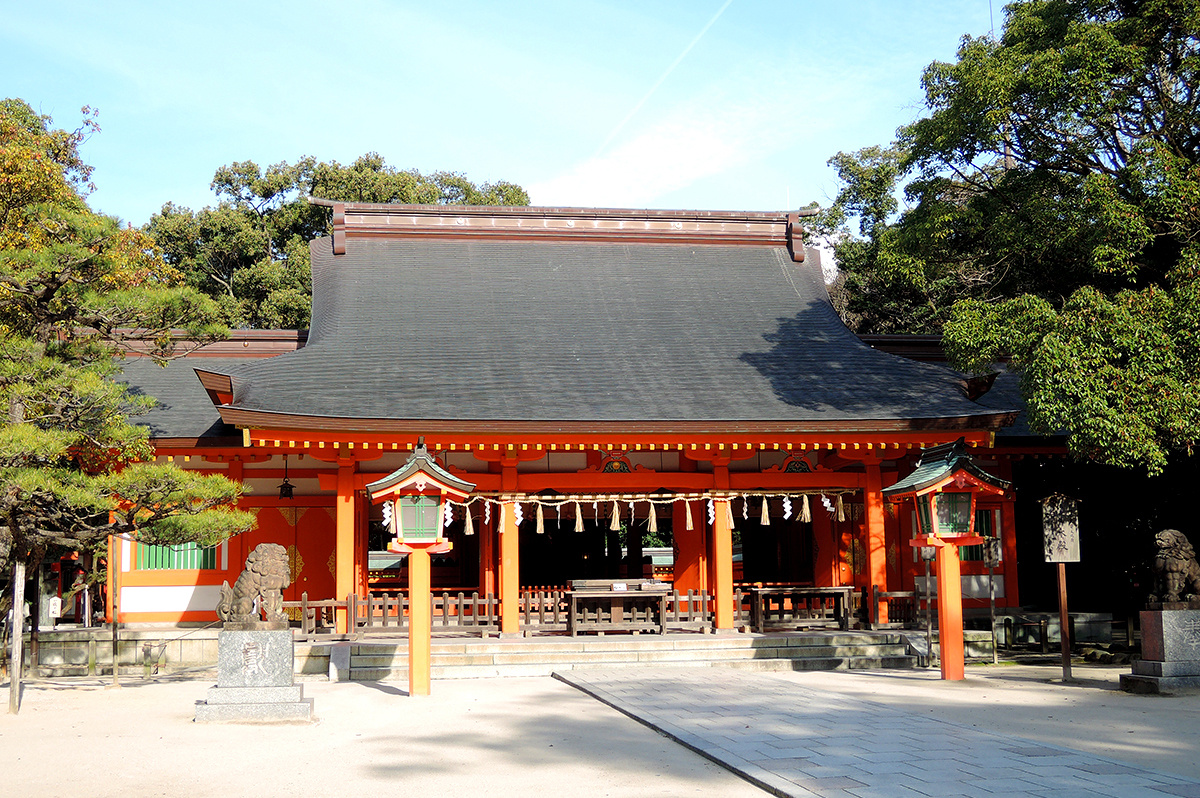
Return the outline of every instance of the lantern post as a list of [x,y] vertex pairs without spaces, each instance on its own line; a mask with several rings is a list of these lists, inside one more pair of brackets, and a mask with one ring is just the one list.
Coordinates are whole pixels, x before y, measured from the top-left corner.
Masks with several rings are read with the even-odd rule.
[[964,438],[955,442],[924,450],[913,473],[883,491],[885,498],[894,500],[913,499],[920,533],[909,542],[912,546],[933,548],[937,589],[938,624],[941,674],[944,680],[962,680],[965,676],[961,578],[959,546],[983,544],[984,539],[974,534],[976,496],[981,493],[1004,494],[1010,488],[1010,483],[982,470],[967,453]]
[[431,678],[431,555],[450,552],[453,543],[444,537],[444,502],[448,499],[463,501],[475,487],[444,470],[427,451],[422,436],[412,456],[400,469],[365,487],[373,503],[385,503],[385,518],[394,536],[388,550],[407,554],[409,574],[409,696],[429,695]]

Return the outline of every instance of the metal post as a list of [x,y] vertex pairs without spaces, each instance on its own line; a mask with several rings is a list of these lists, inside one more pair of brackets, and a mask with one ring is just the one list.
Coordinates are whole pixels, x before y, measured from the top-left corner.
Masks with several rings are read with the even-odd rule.
[[992,656],[993,664],[998,664],[995,601],[994,569],[990,564],[988,568],[989,586],[989,598],[991,623],[990,623],[992,643]]
[[1068,612],[1065,562],[1058,562],[1058,579],[1060,614],[1060,633],[1062,649],[1063,682],[1073,682],[1071,667],[1071,648],[1070,621]]
[[120,688],[119,677],[118,654],[119,634],[118,629],[119,607],[119,599],[120,591],[117,581],[117,576],[114,572],[113,584],[111,629],[112,633],[112,682],[111,687],[116,688]]
[[934,605],[932,600],[933,592],[931,588],[931,580],[930,559],[925,559],[924,554],[922,550],[922,559],[924,559],[926,595],[926,611],[925,615],[926,623],[926,636],[929,655],[928,660],[927,667],[932,667],[935,662],[934,646],[932,633],[933,623],[933,609]]

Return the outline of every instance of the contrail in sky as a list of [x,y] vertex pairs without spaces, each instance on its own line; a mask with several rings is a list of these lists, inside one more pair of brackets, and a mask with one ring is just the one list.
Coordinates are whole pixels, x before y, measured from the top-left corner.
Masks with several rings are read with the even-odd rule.
[[594,153],[593,158],[598,156],[648,100],[672,72],[681,62],[728,7],[732,4],[733,0],[727,0],[680,54],[668,67],[633,108],[618,124],[610,133]]

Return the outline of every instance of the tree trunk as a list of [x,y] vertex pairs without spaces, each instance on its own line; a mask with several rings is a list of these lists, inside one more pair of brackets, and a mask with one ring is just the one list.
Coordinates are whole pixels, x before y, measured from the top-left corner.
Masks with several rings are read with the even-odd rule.
[[23,623],[25,574],[25,563],[22,557],[14,555],[12,572],[13,600],[11,631],[12,644],[11,648],[10,669],[9,714],[15,714],[19,712],[21,672],[22,668]]
[[112,687],[120,687],[119,678],[118,656],[119,638],[118,628],[119,606],[119,587],[117,583],[117,577],[114,576],[113,581],[111,630],[112,634]]

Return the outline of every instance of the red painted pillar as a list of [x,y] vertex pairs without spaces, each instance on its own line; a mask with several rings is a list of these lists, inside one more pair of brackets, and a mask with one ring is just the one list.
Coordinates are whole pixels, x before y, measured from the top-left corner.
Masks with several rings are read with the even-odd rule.
[[1004,575],[1005,593],[1002,606],[1014,608],[1019,606],[1017,550],[1015,515],[1015,502],[1011,500],[1004,500],[1000,507],[1001,525],[1000,533],[1002,540],[1003,556],[1002,571]]
[[936,561],[938,617],[938,631],[942,679],[947,680],[961,680],[965,678],[962,599],[958,546],[951,542],[943,542],[937,549]]
[[481,594],[485,597],[490,594],[494,596],[497,592],[496,543],[496,531],[497,527],[494,516],[490,516],[484,508],[489,505],[480,503],[477,517],[479,540],[479,586]]
[[[339,461],[338,468],[336,507],[336,580],[335,597],[343,602],[355,589],[355,564],[354,560],[356,536],[354,486],[354,476],[356,465],[355,461]],[[346,608],[341,608],[336,611],[336,623],[338,632],[343,634],[349,632],[349,621]]]
[[[672,505],[672,527],[675,547],[674,576],[674,589],[682,593],[692,590],[699,592],[706,588],[707,582],[705,548],[703,529],[707,520],[698,514],[696,503],[676,501]],[[687,529],[687,512],[691,512],[692,529]]]
[[500,504],[499,538],[500,560],[501,635],[516,635],[520,632],[519,621],[520,616],[519,597],[519,534],[515,516],[515,506],[511,503]]
[[[864,492],[866,520],[865,524],[867,557],[866,579],[867,597],[873,595],[872,588],[877,585],[883,591],[888,591],[887,576],[887,546],[885,528],[885,513],[883,503],[881,470],[879,463],[866,463],[866,483]],[[871,617],[872,623],[886,623],[888,619],[886,601],[879,604],[879,617]],[[868,606],[872,604],[868,597]],[[874,614],[874,609],[869,610]]]
[[732,531],[729,521],[729,500],[722,499],[714,501],[715,513],[712,542],[715,575],[714,582],[714,625],[717,630],[733,629]]

